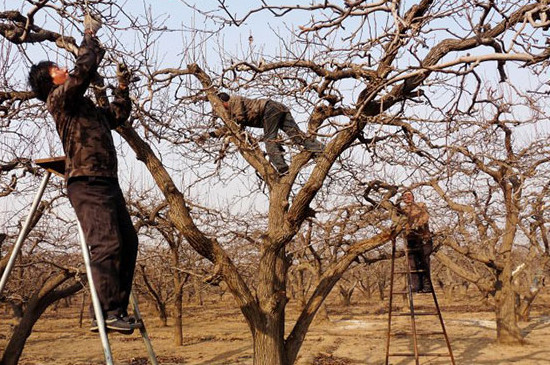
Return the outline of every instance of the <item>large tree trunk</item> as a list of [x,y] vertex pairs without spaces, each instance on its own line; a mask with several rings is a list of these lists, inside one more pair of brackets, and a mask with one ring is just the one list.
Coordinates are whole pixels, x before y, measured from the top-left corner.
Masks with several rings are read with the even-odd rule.
[[60,299],[64,298],[77,292],[82,288],[81,283],[77,282],[63,289],[57,290],[55,289],[69,279],[68,273],[61,273],[46,282],[42,287],[38,289],[29,301],[22,318],[18,325],[15,327],[9,342],[6,347],[1,360],[0,364],[5,365],[16,365],[23,351],[26,341],[31,334],[34,325],[48,306]]
[[497,341],[504,344],[519,344],[523,343],[523,338],[520,330],[517,324],[515,294],[512,281],[512,263],[511,254],[519,220],[519,202],[518,200],[521,196],[521,190],[518,191],[515,184],[508,184],[503,182],[502,187],[504,194],[507,212],[506,217],[506,223],[502,240],[497,257],[497,262],[502,269],[496,271],[495,296],[495,309],[497,329]]
[[254,354],[254,365],[290,365],[286,357],[285,344],[284,340],[285,336],[285,310],[287,301],[286,292],[286,283],[288,264],[286,261],[284,245],[276,252],[270,249],[276,245],[271,243],[271,247],[264,252],[260,261],[260,267],[258,291],[258,296],[261,312],[258,316],[253,318],[253,327],[252,331]]
[[291,365],[286,361],[284,346],[284,308],[273,313],[263,314],[261,322],[263,322],[263,326],[256,328],[253,332],[254,365]]
[[183,346],[183,334],[182,311],[183,293],[180,291],[175,295],[174,307],[175,311],[174,316],[174,345],[179,346]]
[[520,329],[517,324],[516,315],[515,294],[513,291],[510,279],[509,280],[498,281],[502,285],[495,295],[495,308],[497,331],[497,342],[505,344],[523,344],[523,339]]

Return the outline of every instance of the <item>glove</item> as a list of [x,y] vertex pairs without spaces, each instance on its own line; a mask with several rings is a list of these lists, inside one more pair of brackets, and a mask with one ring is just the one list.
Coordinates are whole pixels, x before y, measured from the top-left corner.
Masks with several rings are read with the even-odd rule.
[[131,74],[127,67],[124,63],[118,63],[117,66],[116,74],[119,85],[122,88],[126,88],[132,80],[131,79]]
[[90,34],[95,35],[102,25],[101,21],[96,19],[89,14],[87,14],[84,19],[84,24],[85,32]]
[[200,135],[195,139],[195,141],[196,143],[200,145],[204,144],[208,138],[209,137],[208,133],[204,133]]

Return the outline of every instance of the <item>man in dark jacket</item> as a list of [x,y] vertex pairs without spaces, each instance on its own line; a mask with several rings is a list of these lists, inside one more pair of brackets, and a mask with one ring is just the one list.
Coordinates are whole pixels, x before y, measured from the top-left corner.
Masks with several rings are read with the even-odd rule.
[[412,191],[408,190],[402,194],[401,199],[404,204],[402,208],[408,219],[405,229],[405,238],[407,242],[407,246],[409,266],[411,270],[411,283],[413,292],[428,293],[432,291],[432,286],[430,276],[430,256],[433,250],[432,235],[429,228],[429,216],[425,203],[416,203]]
[[283,154],[284,150],[277,138],[279,129],[284,131],[294,143],[302,146],[310,152],[319,153],[323,151],[324,145],[312,137],[310,137],[300,130],[289,109],[284,105],[278,102],[268,99],[252,99],[225,93],[221,93],[217,95],[222,101],[224,106],[229,113],[231,118],[237,123],[245,127],[264,128],[264,139],[266,146],[266,150],[270,161],[281,175],[287,174],[289,168],[285,161]]
[[[133,332],[135,325],[127,313],[137,253],[138,241],[117,177],[117,161],[116,152],[110,130],[124,123],[129,116],[131,109],[128,87],[129,73],[125,67],[120,67],[117,71],[119,86],[114,92],[114,101],[107,105],[99,107],[88,97],[84,96],[104,54],[95,33],[99,27],[87,23],[85,34],[78,52],[75,68],[71,73],[51,62],[45,61],[31,67],[29,75],[29,82],[38,99],[44,101],[56,124],[66,157],[65,166],[68,197],[76,213],[91,251],[92,276],[101,303],[107,329],[129,334]],[[97,331],[97,322],[93,319],[91,331]]]

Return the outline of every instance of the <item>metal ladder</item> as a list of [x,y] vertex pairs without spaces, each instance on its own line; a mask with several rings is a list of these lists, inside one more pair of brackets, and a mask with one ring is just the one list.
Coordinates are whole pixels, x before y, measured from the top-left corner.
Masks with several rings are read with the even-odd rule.
[[[411,273],[417,273],[424,272],[424,270],[411,270],[408,259],[409,251],[405,243],[405,250],[406,270],[395,272],[396,246],[396,239],[392,239],[391,270],[389,303],[388,316],[388,324],[386,348],[386,359],[385,364],[389,365],[389,361],[391,357],[413,357],[416,365],[420,365],[420,357],[449,357],[451,365],[455,365],[455,362],[450,342],[445,327],[435,292],[432,285],[431,291],[426,293],[413,293],[412,288]],[[413,345],[413,352],[390,352],[390,348],[391,338],[396,334],[392,332],[392,316],[410,317],[411,332]],[[443,336],[445,341],[448,352],[420,352],[418,346],[418,335],[423,336]],[[417,316],[437,316],[441,327],[441,331],[427,332],[417,332]],[[416,312],[414,305],[413,294],[431,294],[433,299],[435,311],[420,312]],[[396,312],[394,315],[393,300],[394,294],[408,295],[409,312]],[[394,281],[396,274],[404,275],[406,279],[406,291],[398,291],[394,290]]]
[[[10,273],[13,268],[16,259],[21,249],[22,244],[29,232],[29,228],[33,217],[36,212],[52,173],[57,175],[63,177],[64,173],[64,165],[65,157],[56,157],[52,158],[44,159],[34,161],[38,166],[42,167],[46,171],[39,188],[36,194],[30,210],[15,244],[6,267],[0,280],[0,295],[5,286]],[[77,219],[78,232],[88,281],[95,315],[98,324],[99,332],[103,348],[106,364],[113,365],[113,359],[102,312],[99,300],[94,284],[91,273],[90,255],[81,226]],[[133,292],[130,293],[130,302],[133,308],[135,319],[146,347],[151,364],[158,365],[158,363],[139,309],[138,304]]]

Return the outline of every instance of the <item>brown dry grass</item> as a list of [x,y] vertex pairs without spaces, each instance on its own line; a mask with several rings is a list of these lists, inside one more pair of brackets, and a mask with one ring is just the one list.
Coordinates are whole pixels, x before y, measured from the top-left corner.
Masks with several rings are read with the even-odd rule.
[[[142,305],[151,339],[160,363],[197,365],[252,364],[251,338],[246,324],[232,300],[228,299],[226,303],[209,303],[203,306],[186,306],[184,321],[184,346],[173,346],[172,327],[161,327],[159,321],[149,307]],[[449,300],[440,299],[444,317],[451,340],[457,364],[550,364],[550,348],[546,343],[550,335],[550,319],[547,309],[548,300],[539,299],[531,322],[522,324],[527,342],[524,346],[506,346],[495,343],[494,315],[481,306],[469,302],[455,303]],[[384,364],[387,318],[381,303],[370,302],[343,308],[335,303],[329,306],[330,322],[314,322],[301,351],[297,365]],[[20,365],[53,364],[103,364],[103,355],[98,335],[90,333],[86,328],[78,328],[78,307],[49,311],[40,319],[27,343]],[[128,364],[139,365],[147,363],[144,345],[139,335],[126,336],[116,334],[110,336],[113,354],[117,364]],[[392,343],[392,351],[410,351],[411,340],[405,333],[410,329],[408,319],[404,318],[395,328],[402,332]],[[10,331],[15,322],[3,313],[0,317],[0,352],[5,347]],[[422,338],[420,342],[421,351],[446,352],[444,342],[439,338]],[[436,320],[423,318],[418,323],[419,330],[434,330],[438,328]],[[420,364],[449,364],[448,358],[423,358]],[[288,319],[288,330],[298,314],[291,304]],[[409,359],[395,358],[390,363],[402,365],[414,363]],[[429,307],[430,302],[420,298],[417,305],[420,309]]]

